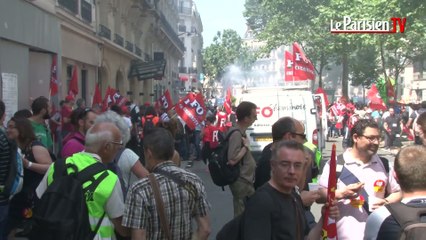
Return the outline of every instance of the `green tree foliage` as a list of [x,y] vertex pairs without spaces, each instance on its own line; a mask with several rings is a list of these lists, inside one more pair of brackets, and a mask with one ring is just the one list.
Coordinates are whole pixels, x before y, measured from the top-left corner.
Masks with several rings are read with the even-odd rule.
[[245,46],[241,38],[235,30],[227,29],[222,32],[218,32],[214,39],[212,44],[203,50],[203,59],[204,71],[206,75],[212,80],[220,80],[223,74],[227,67],[231,65],[235,65],[239,67],[243,70],[250,69],[256,58],[255,53],[251,52],[247,46]]
[[[301,43],[307,55],[315,65],[320,80],[319,85],[321,86],[322,69],[330,63],[335,63],[342,66],[342,83],[343,95],[347,96],[347,88],[349,78],[356,84],[369,85],[362,82],[363,77],[367,81],[371,81],[371,77],[381,73],[387,79],[388,72],[395,80],[409,61],[425,57],[426,47],[426,17],[425,2],[421,0],[321,0],[314,1],[304,0],[295,1],[291,0],[246,0],[246,10],[244,14],[250,27],[254,30],[258,38],[267,43],[266,52],[282,45],[290,45],[295,41]],[[406,17],[407,21],[404,34],[330,34],[330,20],[341,21],[345,15],[355,20],[373,19],[378,20],[388,20],[392,17]],[[370,61],[373,65],[367,67],[365,61]]]

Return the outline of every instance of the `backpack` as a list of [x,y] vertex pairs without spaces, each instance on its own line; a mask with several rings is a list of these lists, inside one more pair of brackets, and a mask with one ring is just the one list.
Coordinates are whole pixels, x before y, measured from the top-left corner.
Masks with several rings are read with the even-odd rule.
[[[59,240],[90,240],[94,238],[103,220],[105,212],[92,232],[86,199],[92,197],[94,192],[99,184],[108,176],[108,172],[102,163],[97,162],[87,167],[79,173],[77,167],[73,164],[65,164],[65,160],[55,162],[54,167],[53,182],[49,185],[34,209],[34,224],[30,239]],[[81,186],[88,181],[92,181],[90,185],[84,188]],[[72,168],[75,172],[68,174],[67,172],[67,168]],[[98,178],[94,179],[94,175],[103,172]]]
[[[22,159],[15,142],[7,140],[7,144],[9,149],[9,168],[5,183],[1,192],[5,196],[11,198],[22,190],[24,173],[24,169]],[[5,139],[7,137],[4,135]]]
[[424,235],[426,234],[426,223],[421,218],[426,216],[426,207],[408,206],[400,202],[394,203],[385,205],[393,217],[401,227],[401,234],[399,238],[400,240],[409,239],[424,239]]
[[241,214],[231,220],[223,226],[217,234],[216,236],[216,240],[239,240],[243,239],[242,232],[243,234],[243,224],[245,212],[244,210]]
[[211,177],[214,183],[219,186],[224,190],[224,186],[234,183],[239,177],[240,173],[240,163],[233,166],[227,164],[228,160],[228,156],[229,140],[230,136],[235,132],[240,130],[238,129],[232,129],[227,135],[225,139],[219,143],[217,148],[213,149],[208,159],[208,166]]

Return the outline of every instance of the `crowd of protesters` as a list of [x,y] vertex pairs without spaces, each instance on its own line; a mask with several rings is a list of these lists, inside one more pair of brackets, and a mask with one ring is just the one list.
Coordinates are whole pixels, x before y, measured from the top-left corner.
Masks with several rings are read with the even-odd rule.
[[[5,143],[7,139],[17,144],[24,168],[24,183],[21,191],[9,199],[0,193],[0,240],[24,236],[37,240],[32,229],[32,212],[51,183],[55,162],[60,161],[76,165],[79,170],[98,162],[104,163],[106,172],[112,173],[98,191],[103,198],[94,197],[95,204],[88,204],[88,216],[92,226],[101,221],[101,225],[94,239],[191,239],[207,239],[211,231],[209,217],[210,208],[204,184],[198,176],[185,170],[181,163],[203,160],[206,164],[211,152],[231,129],[238,129],[230,137],[229,157],[228,164],[233,165],[241,164],[240,178],[230,186],[234,201],[234,217],[242,216],[242,235],[247,239],[320,239],[323,218],[316,222],[309,208],[314,202],[323,203],[327,198],[329,162],[319,181],[320,189],[309,189],[309,184],[313,179],[312,163],[305,145],[306,139],[304,125],[296,119],[283,117],[272,126],[274,141],[261,155],[268,166],[261,184],[254,189],[256,162],[249,150],[249,140],[244,131],[257,120],[256,105],[250,102],[243,102],[228,114],[225,109],[207,105],[207,115],[204,122],[191,129],[177,113],[148,103],[138,106],[131,102],[109,106],[108,111],[100,112],[101,106],[87,107],[84,100],[68,96],[60,104],[60,109],[52,109],[52,104],[46,97],[38,97],[32,101],[30,109],[21,109],[6,123],[1,124],[7,128],[0,135],[0,169],[7,168],[5,153],[10,150]],[[352,231],[343,229],[356,227],[359,240],[363,237],[366,222],[370,213],[389,203],[398,202],[407,195],[407,186],[399,187],[399,179],[392,175],[393,168],[386,165],[376,152],[384,138],[384,149],[401,148],[401,136],[418,144],[426,143],[426,103],[412,106],[395,105],[384,110],[377,110],[364,106],[358,106],[340,99],[327,109],[328,117],[329,137],[342,137],[345,150],[340,163],[349,173],[342,171],[341,176],[352,173],[354,181],[349,183],[339,179],[336,192],[336,201],[328,205],[330,216],[336,219],[339,239],[351,239]],[[153,185],[156,180],[164,206],[158,205]],[[378,199],[369,209],[364,203],[371,193]],[[5,110],[4,103],[0,101],[0,117],[4,122]],[[405,153],[400,156],[399,164],[407,164],[404,158],[412,158]],[[161,212],[162,207],[169,226],[165,229]],[[0,170],[0,184],[6,175]],[[360,161],[367,165],[361,168],[356,163]],[[103,211],[108,215],[101,218]],[[400,189],[406,191],[401,196]]]

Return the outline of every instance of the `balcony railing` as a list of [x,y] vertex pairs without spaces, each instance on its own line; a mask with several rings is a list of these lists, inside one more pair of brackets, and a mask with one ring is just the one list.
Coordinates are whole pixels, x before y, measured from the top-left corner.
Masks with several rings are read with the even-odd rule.
[[151,58],[149,54],[145,53],[144,52],[144,57],[145,61],[151,61]]
[[161,13],[160,16],[162,24],[164,27],[164,29],[168,36],[170,36],[172,43],[173,41],[182,52],[186,51],[185,50],[185,47],[183,43],[180,39],[177,34],[172,27],[165,17],[163,13]]
[[126,49],[131,52],[133,52],[134,44],[128,41],[126,41]]
[[99,26],[99,36],[103,37],[107,39],[111,40],[111,30],[107,27],[101,24]]
[[136,45],[135,49],[135,53],[136,55],[141,57],[142,55],[142,50],[138,47]]
[[124,41],[123,37],[116,33],[114,34],[115,38],[114,41],[116,44],[121,46],[124,47]]
[[191,67],[188,68],[189,73],[197,73],[197,68]]
[[59,5],[65,8],[75,14],[78,14],[78,0],[58,0]]
[[181,14],[192,15],[192,9],[188,7],[186,7],[180,6],[179,9],[179,13]]
[[188,71],[187,67],[179,67],[179,73],[188,73]]
[[92,6],[91,4],[86,2],[87,1],[81,1],[81,15],[82,19],[90,23],[92,22]]

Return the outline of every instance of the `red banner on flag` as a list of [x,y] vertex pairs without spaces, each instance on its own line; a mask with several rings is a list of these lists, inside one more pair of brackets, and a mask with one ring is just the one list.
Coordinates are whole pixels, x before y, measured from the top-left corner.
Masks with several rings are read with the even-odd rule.
[[330,167],[329,180],[328,178],[327,200],[328,206],[325,211],[323,221],[322,234],[322,238],[320,239],[338,239],[337,234],[337,228],[335,219],[333,219],[329,217],[330,211],[330,206],[332,206],[332,203],[335,199],[335,192],[337,187],[336,170],[336,145],[334,144],[333,143],[332,148],[330,161],[329,165]]
[[206,110],[203,97],[201,93],[195,95],[194,93],[188,93],[185,97],[180,100],[175,106],[175,110],[178,115],[185,121],[189,128],[193,129],[202,122],[205,118],[206,114]]
[[95,89],[92,101],[92,108],[97,105],[101,105],[102,103],[102,98],[99,86],[99,84],[96,84],[95,87]]
[[50,82],[50,95],[51,97],[56,95],[58,92],[58,87],[57,70],[57,56],[55,53],[52,57],[51,73]]
[[293,42],[293,73],[294,79],[295,81],[300,80],[315,80],[315,71],[314,67],[311,62],[305,55],[299,44],[295,42],[294,44]]
[[114,96],[116,92],[117,91],[109,86],[108,87],[106,91],[102,106],[102,111],[104,111],[108,110],[109,106],[113,103]]
[[77,66],[75,65],[73,69],[72,76],[69,85],[69,90],[68,95],[75,97],[78,93],[78,81]]
[[322,94],[324,99],[325,106],[328,107],[329,103],[327,95],[324,89],[320,87],[318,87],[315,93],[318,94]]
[[170,93],[168,89],[167,89],[161,97],[157,100],[155,104],[156,108],[160,108],[159,107],[166,109],[166,111],[169,111],[173,106],[173,101],[172,101]]
[[285,61],[284,65],[285,79],[283,80],[288,81],[293,81],[293,54],[291,52],[287,51],[285,51]]
[[224,104],[224,108],[227,114],[231,114],[232,110],[231,103],[231,90],[232,89],[228,88],[225,99]]
[[370,108],[376,110],[387,110],[387,108],[381,97],[379,92],[375,84],[372,84],[371,89],[368,91],[367,98],[370,100],[369,105]]

